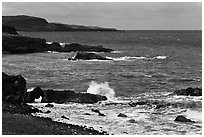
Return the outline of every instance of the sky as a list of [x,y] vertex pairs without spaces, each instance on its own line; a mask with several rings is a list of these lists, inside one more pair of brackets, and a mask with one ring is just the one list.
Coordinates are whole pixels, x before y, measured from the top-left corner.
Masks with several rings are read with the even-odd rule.
[[53,22],[69,24],[73,24],[91,26],[96,26],[112,28],[116,28],[122,30],[186,30],[202,30],[202,3],[200,2],[142,2],[94,2],[44,2],[2,2],[2,16],[13,15],[27,15],[45,18],[49,22]]

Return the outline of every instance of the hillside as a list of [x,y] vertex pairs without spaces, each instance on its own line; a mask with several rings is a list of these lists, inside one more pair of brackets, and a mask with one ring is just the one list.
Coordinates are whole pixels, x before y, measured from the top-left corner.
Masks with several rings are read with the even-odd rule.
[[29,16],[23,15],[18,15],[16,16],[3,16],[2,19],[2,24],[9,25],[14,27],[19,31],[118,31],[114,28],[105,28],[93,26],[88,26],[76,25],[72,25],[57,23],[50,23],[46,21],[47,20],[42,18]]

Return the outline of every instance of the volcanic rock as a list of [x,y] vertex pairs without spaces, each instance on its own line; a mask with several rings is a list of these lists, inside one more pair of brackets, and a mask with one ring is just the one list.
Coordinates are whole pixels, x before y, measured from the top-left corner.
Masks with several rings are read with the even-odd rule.
[[2,49],[3,53],[17,54],[30,53],[43,52],[47,51],[46,41],[45,39],[35,38],[28,37],[16,35],[7,34],[3,34],[2,37]]
[[20,75],[14,76],[10,76],[6,74],[3,71],[2,73],[2,98],[3,102],[6,102],[16,104],[23,103],[24,101],[24,95],[26,91],[26,82],[24,78]]
[[185,117],[181,115],[179,115],[179,117],[178,115],[174,121],[183,122],[190,122],[195,123],[195,121],[193,121],[189,119],[188,119]]
[[63,47],[61,47],[61,45],[57,42],[52,42],[51,44],[47,44],[47,50],[50,51],[55,51],[59,52],[63,51]]
[[68,120],[69,120],[69,118],[63,115],[63,116],[60,117]]
[[42,97],[42,103],[53,103],[51,102],[58,103],[74,102],[79,103],[98,103],[96,102],[107,100],[107,98],[105,96],[97,95],[86,93],[76,93],[73,91],[68,90],[62,91],[57,91],[50,89],[46,90],[42,90],[42,89],[38,87],[33,90],[34,91],[28,92],[26,94],[26,102],[32,103],[37,98]]
[[136,123],[138,122],[134,119],[127,120],[131,123]]
[[122,113],[121,113],[117,116],[120,117],[126,117],[128,116]]
[[2,24],[2,33],[7,33],[15,35],[18,35],[17,30],[13,27],[8,25]]
[[113,60],[111,59],[106,58],[94,53],[81,52],[77,52],[77,55],[75,57],[67,59],[70,60],[94,60],[92,59],[101,60]]
[[200,88],[194,88],[188,87],[190,88],[178,90],[174,92],[174,94],[179,95],[192,96],[202,96],[202,89]]

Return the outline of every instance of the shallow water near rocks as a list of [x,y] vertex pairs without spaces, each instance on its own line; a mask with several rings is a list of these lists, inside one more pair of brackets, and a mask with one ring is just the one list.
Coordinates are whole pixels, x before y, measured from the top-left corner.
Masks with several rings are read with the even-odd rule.
[[[96,103],[97,104],[81,104],[75,103],[61,104],[57,104],[53,103],[55,107],[51,108],[45,107],[46,103],[33,103],[29,104],[38,108],[44,112],[50,111],[52,112],[48,114],[44,113],[37,113],[32,115],[42,117],[48,117],[52,118],[52,120],[71,124],[82,125],[88,127],[92,127],[97,130],[102,131],[106,131],[110,134],[118,135],[121,134],[127,134],[131,135],[135,134],[144,135],[162,134],[167,135],[189,135],[202,134],[202,108],[200,107],[202,103],[202,97],[190,97],[186,98],[167,94],[165,95],[160,93],[160,95],[155,96],[151,95],[146,97],[142,97],[142,101],[147,100],[164,102],[178,104],[177,106],[173,105],[165,106],[158,109],[157,110],[156,105],[152,104],[144,105],[136,105],[135,107],[131,107],[128,103],[133,102],[141,101],[141,95],[133,98],[115,98],[115,100]],[[178,115],[182,115],[196,122],[195,123],[177,122],[174,121]],[[101,116],[97,113],[92,111],[92,109],[96,109],[100,111],[100,112],[106,116]],[[121,113],[127,115],[127,117],[117,117]],[[69,120],[62,118],[62,116],[68,117]],[[162,100],[157,98],[162,98]]]

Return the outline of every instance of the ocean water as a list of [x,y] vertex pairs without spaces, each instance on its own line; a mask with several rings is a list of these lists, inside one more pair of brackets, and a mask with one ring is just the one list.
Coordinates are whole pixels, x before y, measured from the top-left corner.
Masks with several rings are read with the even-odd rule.
[[[44,38],[49,42],[56,41],[62,43],[60,44],[75,42],[82,44],[101,45],[105,47],[114,49],[115,51],[111,53],[97,53],[102,56],[112,58],[112,61],[99,61],[95,60],[87,61],[69,61],[68,58],[73,56],[77,53],[60,53],[56,52],[38,53],[18,55],[3,55],[2,60],[2,71],[9,74],[20,74],[27,80],[27,89],[37,86],[48,89],[48,88],[64,90],[65,89],[72,89],[76,92],[85,92],[102,94],[109,97],[108,101],[95,104],[77,104],[73,103],[65,104],[55,104],[55,108],[45,108],[43,103],[36,103],[32,104],[45,112],[49,109],[52,113],[48,114],[43,113],[35,114],[37,116],[50,117],[54,120],[70,123],[85,125],[100,130],[104,130],[111,134],[202,134],[202,97],[187,97],[170,95],[174,91],[182,88],[193,87],[201,87],[202,83],[202,31],[122,31],[120,32],[20,32],[21,35]],[[155,105],[145,105],[132,107],[127,104],[130,102],[136,102],[143,100],[148,100],[168,103],[173,102],[179,105],[171,105],[160,109],[156,109]],[[181,123],[173,121],[177,115],[184,115],[197,123]],[[91,111],[92,108],[97,108],[107,116],[102,117]],[[124,113],[129,117],[121,118],[116,116],[120,113]],[[69,121],[61,118],[62,115],[69,117]],[[85,113],[90,113],[90,115],[85,115]]]

